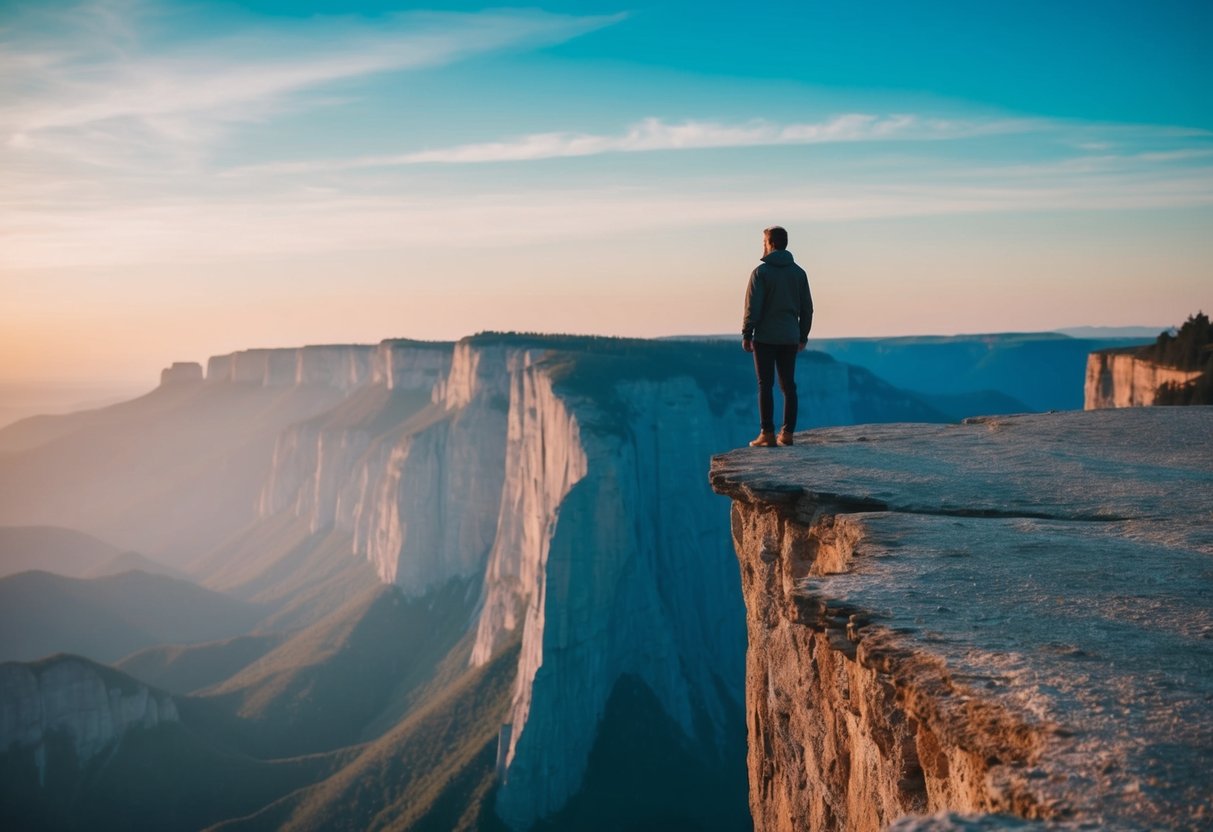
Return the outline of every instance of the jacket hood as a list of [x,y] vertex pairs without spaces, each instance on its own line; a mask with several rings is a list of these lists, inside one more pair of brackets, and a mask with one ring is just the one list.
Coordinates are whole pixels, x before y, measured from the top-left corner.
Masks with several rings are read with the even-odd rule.
[[794,264],[793,254],[786,250],[774,250],[760,258],[762,261],[773,266],[786,266]]

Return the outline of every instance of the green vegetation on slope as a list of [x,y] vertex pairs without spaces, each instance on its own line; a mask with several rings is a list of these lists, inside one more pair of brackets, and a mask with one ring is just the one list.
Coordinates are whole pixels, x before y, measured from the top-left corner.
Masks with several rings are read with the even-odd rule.
[[265,607],[267,616],[259,623],[259,631],[287,631],[311,625],[347,603],[351,599],[381,584],[368,560],[354,552],[351,534],[332,526],[310,533],[308,519],[285,511],[259,521],[207,555],[194,569],[195,573],[210,575],[206,585]]
[[244,636],[196,645],[169,645],[146,648],[121,660],[115,667],[146,682],[175,694],[186,694],[221,683],[262,657],[285,640],[286,634],[270,633]]
[[252,816],[216,826],[214,832],[251,832],[263,830],[292,830],[296,832],[321,832],[334,829],[365,830],[464,830],[506,832],[491,810],[498,728],[507,714],[518,654],[516,643],[479,669],[466,667],[467,645],[452,653],[452,665],[459,665],[462,671],[447,683],[431,688],[411,713],[381,737],[363,748],[352,762],[321,783],[291,795]]
[[[466,580],[454,580],[420,599],[406,598],[396,586],[381,586],[368,591],[320,621],[291,636],[288,640],[220,685],[202,693],[206,713],[233,712],[238,718],[226,727],[235,745],[258,756],[278,757],[329,750],[368,739],[367,728],[393,702],[428,680],[444,657],[464,635],[476,600]],[[182,702],[183,714],[192,706]]]
[[1138,351],[1139,356],[1158,364],[1186,371],[1205,369],[1213,355],[1213,327],[1208,316],[1201,311],[1187,319],[1173,337],[1168,330],[1162,332],[1154,343],[1145,347]]
[[1171,383],[1162,384],[1156,394],[1155,403],[1159,405],[1213,405],[1213,327],[1208,316],[1201,311],[1187,319],[1173,338],[1168,331],[1161,333],[1155,343],[1143,351],[1143,355],[1154,362],[1186,371],[1201,370],[1201,375],[1185,384]]

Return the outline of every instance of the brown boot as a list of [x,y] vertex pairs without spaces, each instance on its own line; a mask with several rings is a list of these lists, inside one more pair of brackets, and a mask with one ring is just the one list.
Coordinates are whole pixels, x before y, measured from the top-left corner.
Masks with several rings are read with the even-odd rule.
[[756,439],[750,441],[749,445],[753,447],[775,447],[777,443],[775,435],[773,431],[762,431]]
[[780,432],[777,439],[778,446],[791,446],[794,444],[793,433],[785,429]]

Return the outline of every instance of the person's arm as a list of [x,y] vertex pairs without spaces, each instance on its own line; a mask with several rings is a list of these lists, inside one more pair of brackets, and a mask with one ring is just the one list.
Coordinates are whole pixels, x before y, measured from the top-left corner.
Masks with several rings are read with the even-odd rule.
[[763,292],[762,280],[757,268],[752,273],[746,290],[742,329],[743,348],[751,352],[755,327],[762,314]]
[[800,321],[800,348],[804,349],[807,343],[808,336],[811,330],[814,310],[810,289],[807,279],[807,275],[803,275],[801,281],[799,323]]

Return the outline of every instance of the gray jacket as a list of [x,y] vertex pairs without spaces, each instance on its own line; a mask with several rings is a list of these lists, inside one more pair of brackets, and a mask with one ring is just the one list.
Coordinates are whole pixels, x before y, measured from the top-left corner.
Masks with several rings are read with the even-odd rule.
[[812,325],[813,305],[806,273],[794,260],[792,254],[785,250],[775,250],[761,258],[763,262],[751,274],[746,293],[742,332],[743,339],[770,344],[790,344],[806,342]]

